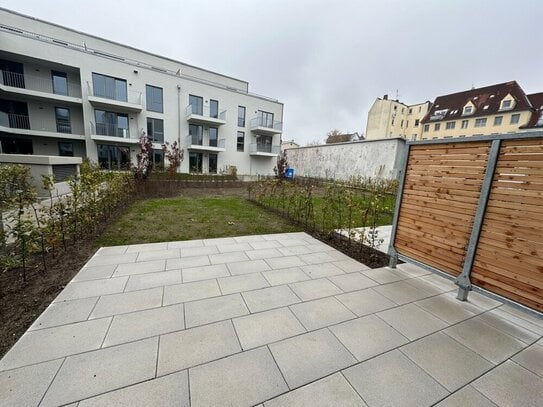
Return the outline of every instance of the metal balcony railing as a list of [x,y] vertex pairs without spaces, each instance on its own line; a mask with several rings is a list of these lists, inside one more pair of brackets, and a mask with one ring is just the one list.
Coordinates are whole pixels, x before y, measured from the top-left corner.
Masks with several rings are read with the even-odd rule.
[[80,83],[72,81],[66,81],[66,87],[62,86],[61,89],[54,89],[53,84],[53,79],[42,76],[23,74],[0,70],[0,84],[14,88],[24,89],[59,95],[81,98],[81,87]]
[[280,146],[278,145],[264,144],[256,143],[252,143],[254,144],[250,144],[249,149],[250,153],[255,153],[260,152],[264,153],[279,154],[280,150]]
[[90,82],[87,82],[87,90],[89,95],[121,102],[129,103],[137,105],[142,105],[142,93],[137,91],[128,90],[118,91],[115,87],[111,86],[102,86],[98,88],[93,88]]
[[203,136],[197,135],[190,135],[190,134],[186,136],[186,141],[187,145],[191,146],[198,145],[196,146],[208,147],[225,148],[225,140],[224,138],[220,139],[213,139],[206,142],[204,141]]
[[198,106],[189,104],[186,108],[186,116],[188,117],[192,115],[197,115],[202,116],[208,118],[216,119],[226,121],[226,110],[220,111],[211,111],[210,106]]
[[63,120],[37,120],[33,119],[31,124],[30,118],[28,115],[0,113],[0,126],[16,129],[31,130],[52,132],[68,134],[72,134],[72,129],[71,122]]
[[267,119],[263,117],[254,117],[256,118],[251,119],[250,124],[251,129],[262,127],[271,129],[279,131],[282,131],[282,122]]
[[90,122],[91,134],[105,136],[122,138],[127,139],[131,138],[130,133],[128,128],[120,128],[114,124],[96,123]]

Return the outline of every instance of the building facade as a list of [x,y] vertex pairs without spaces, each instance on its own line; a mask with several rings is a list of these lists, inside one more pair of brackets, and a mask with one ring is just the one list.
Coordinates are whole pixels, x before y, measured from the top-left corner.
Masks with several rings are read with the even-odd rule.
[[155,164],[163,164],[161,144],[178,142],[186,153],[180,168],[180,172],[219,173],[234,165],[242,175],[272,174],[281,145],[283,104],[274,99],[249,93],[249,83],[243,81],[26,16],[0,8],[0,153],[8,153],[88,157],[108,169],[128,169],[138,150],[138,140],[144,132],[153,142]]
[[422,139],[431,139],[476,136],[524,131],[543,126],[541,115],[543,100],[543,93],[527,95],[515,80],[508,82],[436,97],[431,109],[422,120],[423,128]]
[[430,101],[412,105],[408,105],[403,103],[398,100],[390,100],[386,94],[381,98],[377,98],[368,112],[365,139],[370,140],[399,137],[410,140],[419,140],[422,132],[421,120],[427,113],[430,107]]

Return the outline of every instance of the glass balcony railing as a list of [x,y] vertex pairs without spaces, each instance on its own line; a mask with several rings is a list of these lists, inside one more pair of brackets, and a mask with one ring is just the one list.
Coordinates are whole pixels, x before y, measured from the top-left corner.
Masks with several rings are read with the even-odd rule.
[[130,133],[128,128],[120,128],[114,124],[100,123],[96,123],[91,122],[91,134],[105,136],[121,138],[127,139],[131,138]]
[[204,140],[203,136],[197,135],[186,135],[186,141],[187,145],[192,146],[200,146],[204,148],[207,147],[211,147],[225,149],[225,139],[218,139]]
[[215,119],[219,120],[226,121],[226,110],[221,111],[210,109],[210,106],[200,106],[189,104],[186,108],[186,116],[188,117],[192,115],[196,115],[201,116],[206,118]]
[[142,93],[140,92],[117,88],[114,86],[101,86],[97,88],[93,88],[90,82],[87,82],[87,89],[90,96],[98,97],[115,101],[140,105],[142,104]]
[[250,120],[250,128],[253,129],[261,127],[262,128],[266,128],[280,132],[282,131],[282,122],[266,119],[268,118],[260,117],[256,117]]
[[249,149],[250,153],[262,153],[279,154],[280,152],[280,146],[278,145],[266,144],[262,143],[252,143],[254,144],[250,144],[250,148]]
[[24,74],[0,70],[0,84],[9,87],[29,90],[72,97],[81,98],[81,87],[80,83],[71,81],[66,81],[55,90],[53,83],[53,79],[49,77]]

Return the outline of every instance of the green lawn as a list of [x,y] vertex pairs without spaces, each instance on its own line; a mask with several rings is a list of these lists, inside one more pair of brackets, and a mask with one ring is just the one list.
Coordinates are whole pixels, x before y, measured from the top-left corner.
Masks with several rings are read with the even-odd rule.
[[241,197],[229,196],[222,197],[186,198],[156,199],[139,201],[130,206],[122,216],[113,222],[104,233],[95,243],[96,247],[153,242],[172,241],[272,233],[292,232],[302,230],[281,217],[270,213]]

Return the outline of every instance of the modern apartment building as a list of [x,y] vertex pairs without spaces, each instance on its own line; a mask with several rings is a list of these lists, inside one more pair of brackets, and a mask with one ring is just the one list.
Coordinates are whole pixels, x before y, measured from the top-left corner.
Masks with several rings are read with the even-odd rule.
[[431,109],[422,120],[423,128],[422,139],[430,139],[488,135],[498,133],[518,132],[543,127],[542,109],[543,105],[543,93],[527,95],[515,80],[508,82],[436,97]]
[[170,59],[0,8],[0,153],[8,153],[88,157],[109,169],[127,169],[136,156],[138,139],[145,132],[153,141],[155,163],[163,163],[161,143],[177,141],[186,152],[180,172],[216,173],[236,165],[238,174],[273,174],[282,134],[283,104],[274,99],[250,93],[247,82]]
[[377,98],[370,109],[367,120],[365,139],[370,140],[401,137],[405,139],[412,140],[420,139],[422,131],[421,121],[428,111],[430,107],[429,101],[412,105],[408,105],[403,103],[398,100],[390,100],[386,94],[381,98]]

